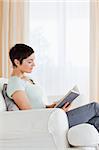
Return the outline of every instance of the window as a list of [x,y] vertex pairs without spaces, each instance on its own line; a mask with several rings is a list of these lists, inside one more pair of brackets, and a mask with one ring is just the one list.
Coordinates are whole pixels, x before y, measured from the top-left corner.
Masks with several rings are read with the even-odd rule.
[[63,1],[59,0],[53,1],[48,1],[50,0],[42,1],[44,0],[38,1],[34,0],[30,1],[30,30],[29,43],[34,49],[36,53],[37,65],[40,66],[36,68],[31,75],[32,76],[37,80],[39,80],[40,84],[45,88],[47,95],[63,95],[69,89],[76,84],[77,84],[82,94],[84,94],[88,99],[89,97],[89,1],[80,1],[82,0],[76,1],[67,1],[69,0]]

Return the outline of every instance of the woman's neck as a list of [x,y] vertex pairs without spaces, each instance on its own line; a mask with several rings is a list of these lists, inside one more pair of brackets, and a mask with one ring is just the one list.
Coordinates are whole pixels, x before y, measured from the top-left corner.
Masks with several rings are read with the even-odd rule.
[[21,78],[24,76],[24,73],[19,70],[20,69],[14,68],[12,72],[11,76],[17,76]]

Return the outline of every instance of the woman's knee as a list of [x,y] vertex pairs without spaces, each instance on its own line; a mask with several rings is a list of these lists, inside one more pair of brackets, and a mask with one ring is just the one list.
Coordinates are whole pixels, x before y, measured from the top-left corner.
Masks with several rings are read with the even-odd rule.
[[94,107],[94,108],[96,112],[96,116],[99,116],[99,103],[95,102],[90,103],[95,106]]
[[96,106],[99,105],[99,103],[95,102],[93,102],[89,104]]

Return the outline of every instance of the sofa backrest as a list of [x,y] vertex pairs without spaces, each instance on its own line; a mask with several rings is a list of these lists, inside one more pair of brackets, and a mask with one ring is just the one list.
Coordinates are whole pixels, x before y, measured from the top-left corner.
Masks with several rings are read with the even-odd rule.
[[8,79],[6,78],[0,78],[0,111],[6,111],[7,110],[6,106],[5,101],[2,94],[3,84],[8,82]]

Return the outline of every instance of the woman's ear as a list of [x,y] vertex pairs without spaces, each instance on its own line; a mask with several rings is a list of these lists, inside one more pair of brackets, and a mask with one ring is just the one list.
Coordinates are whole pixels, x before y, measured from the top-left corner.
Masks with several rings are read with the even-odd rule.
[[15,59],[14,58],[14,62],[17,67],[21,64],[20,63],[19,60]]

